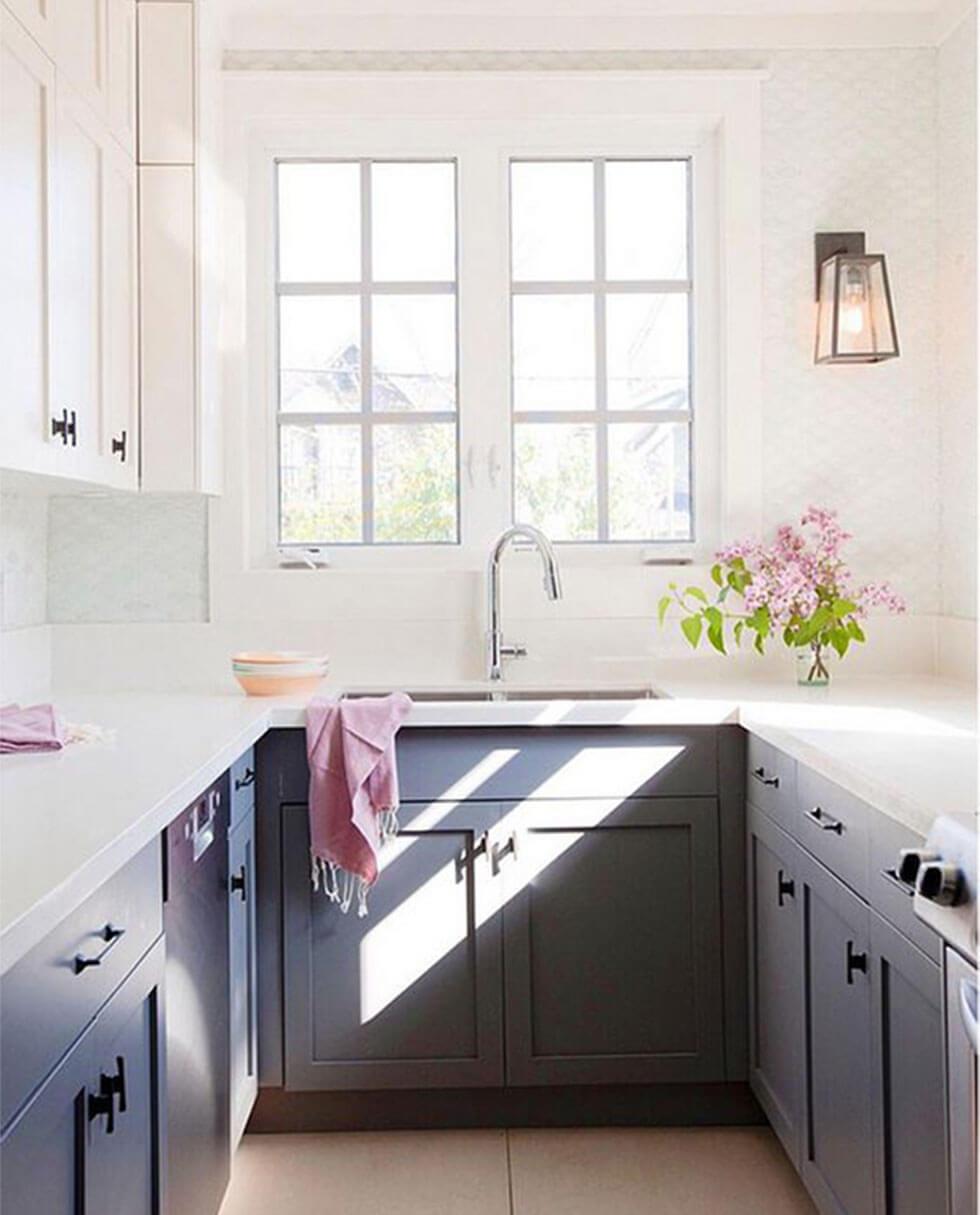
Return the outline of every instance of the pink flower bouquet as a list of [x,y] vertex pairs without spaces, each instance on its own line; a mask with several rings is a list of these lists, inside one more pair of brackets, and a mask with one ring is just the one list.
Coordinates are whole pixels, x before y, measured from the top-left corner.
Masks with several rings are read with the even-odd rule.
[[[675,603],[681,610],[681,628],[690,645],[696,648],[704,636],[717,651],[726,653],[726,633],[730,625],[736,646],[741,644],[746,631],[754,635],[753,645],[762,654],[767,640],[777,631],[787,646],[809,650],[807,682],[826,682],[828,674],[823,654],[831,647],[843,658],[852,642],[866,641],[860,621],[875,607],[902,614],[907,607],[887,583],[870,583],[854,588],[852,574],[839,553],[850,536],[839,526],[835,511],[810,506],[803,515],[798,529],[786,524],[778,528],[775,541],[769,545],[754,541],[736,543],[720,551],[711,572],[713,599],[698,585],[681,589],[674,583],[658,605],[661,626]],[[732,610],[733,599],[739,600],[738,610]]]

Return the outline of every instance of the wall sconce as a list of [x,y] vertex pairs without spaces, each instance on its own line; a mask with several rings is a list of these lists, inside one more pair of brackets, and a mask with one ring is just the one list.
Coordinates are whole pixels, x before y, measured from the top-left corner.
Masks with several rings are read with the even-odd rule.
[[880,362],[900,355],[888,277],[884,254],[865,254],[865,235],[862,231],[841,233],[819,233],[815,234],[817,323],[815,363],[859,363]]

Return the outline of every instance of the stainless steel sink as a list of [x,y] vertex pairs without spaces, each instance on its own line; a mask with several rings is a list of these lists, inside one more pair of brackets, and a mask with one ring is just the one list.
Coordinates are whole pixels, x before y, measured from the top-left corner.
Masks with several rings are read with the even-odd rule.
[[[415,703],[472,703],[574,701],[595,701],[646,700],[657,698],[657,694],[649,685],[572,687],[553,686],[511,685],[504,684],[497,688],[480,687],[435,689],[405,689]],[[366,692],[352,691],[345,694],[350,698],[382,694],[378,691]]]

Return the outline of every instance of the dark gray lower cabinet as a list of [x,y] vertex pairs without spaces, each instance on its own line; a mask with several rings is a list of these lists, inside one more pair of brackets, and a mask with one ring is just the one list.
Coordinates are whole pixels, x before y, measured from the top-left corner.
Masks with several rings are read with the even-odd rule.
[[803,1178],[822,1210],[829,1215],[874,1215],[870,937],[870,911],[866,905],[803,851],[798,852],[803,905],[805,1020],[805,1085],[806,1127],[802,1167]]
[[164,969],[164,944],[160,940],[125,981],[11,1125],[0,1144],[0,1207],[6,1215],[65,1215],[69,1212],[118,1212],[127,1215],[159,1215],[162,1210],[160,1144],[162,1113],[162,988]]
[[796,846],[770,819],[750,806],[748,810],[747,880],[749,907],[749,973],[750,1027],[749,1066],[751,1086],[791,1160],[799,1167],[801,1154],[803,1078],[802,1069],[803,1022],[803,987],[802,910]]
[[948,1200],[943,1079],[944,1057],[941,968],[872,911],[871,916],[871,956],[877,1168],[880,1215],[920,1215],[924,1211],[946,1212]]
[[525,802],[504,807],[498,834],[495,881],[505,882],[495,899],[504,903],[508,1084],[527,1085],[723,1080],[724,1060],[717,802],[712,798],[615,798]]
[[256,942],[256,908],[255,813],[252,807],[230,830],[228,838],[229,862],[229,978],[230,1008],[229,1013],[231,1120],[232,1147],[239,1142],[257,1095],[258,1083],[257,1052],[257,1020],[258,986]]
[[403,802],[399,837],[385,846],[383,874],[370,896],[370,916],[359,918],[354,907],[346,916],[321,892],[311,888],[307,806],[300,804],[283,806],[283,908],[285,1080],[286,1089],[364,1089],[498,1086],[503,1082],[502,987],[499,915],[485,900],[486,886],[476,878],[489,865],[487,833],[500,813],[496,803]]

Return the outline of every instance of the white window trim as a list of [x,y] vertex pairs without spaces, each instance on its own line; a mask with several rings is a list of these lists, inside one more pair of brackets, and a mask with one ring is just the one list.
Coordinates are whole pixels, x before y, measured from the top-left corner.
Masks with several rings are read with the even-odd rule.
[[[753,71],[664,72],[407,73],[238,73],[226,82],[226,153],[233,186],[236,167],[244,208],[229,227],[232,245],[237,235],[246,265],[243,308],[237,316],[245,341],[245,425],[236,438],[247,455],[241,477],[229,477],[228,492],[242,507],[222,548],[229,569],[278,571],[279,554],[270,543],[270,508],[275,510],[275,329],[267,322],[275,299],[272,230],[273,163],[278,156],[453,158],[459,161],[460,491],[462,500],[461,545],[341,546],[326,549],[329,565],[339,568],[481,568],[491,538],[510,521],[510,431],[508,165],[511,158],[555,156],[691,156],[694,161],[696,359],[695,454],[697,540],[691,545],[604,543],[563,545],[562,559],[572,565],[633,565],[644,560],[704,560],[723,538],[759,526],[761,495],[759,471],[761,330],[760,85],[766,73]],[[229,375],[231,392],[243,387]]]

